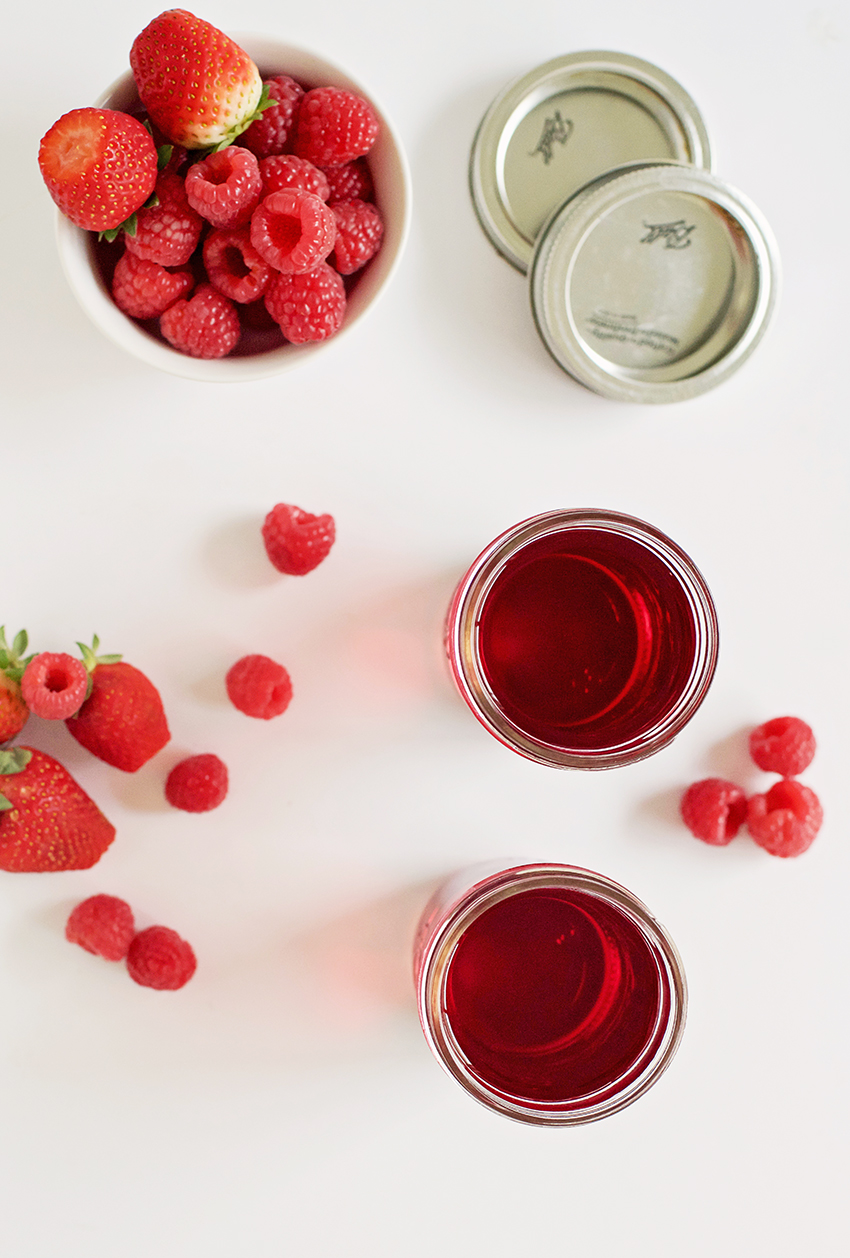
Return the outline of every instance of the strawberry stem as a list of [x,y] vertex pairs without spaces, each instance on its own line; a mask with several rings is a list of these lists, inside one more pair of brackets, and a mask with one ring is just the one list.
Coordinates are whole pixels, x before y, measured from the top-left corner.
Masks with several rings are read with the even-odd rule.
[[122,658],[121,654],[107,654],[101,655],[97,654],[100,644],[99,636],[94,635],[90,647],[78,640],[77,645],[80,649],[83,662],[89,676],[84,702],[89,698],[93,688],[93,673],[98,664],[111,664],[119,662]]
[[32,757],[32,751],[22,747],[14,747],[4,750],[0,750],[0,775],[13,775],[23,771]]
[[34,654],[24,657],[28,644],[28,636],[26,631],[22,630],[15,636],[12,646],[8,646],[5,635],[5,627],[0,627],[0,670],[11,679],[19,682],[30,660],[34,658]]

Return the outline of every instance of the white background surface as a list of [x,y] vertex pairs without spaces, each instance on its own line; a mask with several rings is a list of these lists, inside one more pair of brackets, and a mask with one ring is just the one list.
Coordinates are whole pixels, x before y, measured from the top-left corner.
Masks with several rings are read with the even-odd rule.
[[[545,0],[440,0],[409,8],[384,0],[302,6],[209,3],[200,14],[223,28],[265,31],[337,60],[373,91],[404,137],[414,179],[414,225],[396,281],[352,335],[296,372],[257,384],[212,387],[155,373],[111,345],[81,315],[61,273],[52,238],[52,207],[35,166],[38,139],[63,111],[88,103],[125,67],[132,38],[159,10],[138,2],[19,5],[5,19],[3,260],[2,623],[28,628],[37,649],[68,650],[94,633],[157,682],[167,707],[173,742],[136,776],[121,775],[34,718],[22,738],[59,756],[118,827],[118,840],[91,872],[1,877],[0,1245],[9,1258],[266,1258],[577,1254],[587,1258],[778,1258],[845,1253],[848,849],[842,772],[847,764],[846,386],[848,6],[827,0],[780,11],[760,0],[571,7]],[[610,403],[582,390],[551,363],[533,331],[522,282],[481,235],[466,194],[466,155],[479,117],[505,82],[559,53],[603,47],[648,58],[678,79],[700,104],[716,148],[716,172],[752,197],[774,227],[784,261],[784,300],[766,341],[732,381],[697,401],[657,409]],[[630,886],[673,932],[692,987],[689,1025],[677,1060],[655,1089],[619,1116],[576,1131],[537,1131],[494,1117],[467,1098],[428,1055],[409,995],[404,936],[421,884],[456,866],[489,856],[582,863]],[[439,669],[439,623],[454,580],[494,534],[525,516],[559,506],[606,506],[647,518],[690,551],[715,593],[723,632],[720,667],[705,706],[671,748],[639,766],[606,774],[564,774],[529,764],[492,741],[451,692]],[[827,819],[813,850],[798,861],[773,860],[745,838],[717,851],[694,841],[675,819],[678,794],[690,779],[720,774],[757,790],[768,782],[746,760],[746,730],[786,711],[810,720],[821,746],[805,779],[822,797]],[[194,943],[200,968],[181,993],[153,993],[63,940],[63,922],[74,902],[101,890],[130,899],[140,924],[169,924]],[[327,562],[304,580],[277,576],[263,555],[258,525],[277,500],[336,516],[339,540]],[[279,722],[252,722],[227,705],[222,675],[246,652],[269,653],[292,671],[296,699]],[[165,773],[184,754],[215,750],[230,765],[231,793],[219,811],[199,818],[168,809],[161,794]]]

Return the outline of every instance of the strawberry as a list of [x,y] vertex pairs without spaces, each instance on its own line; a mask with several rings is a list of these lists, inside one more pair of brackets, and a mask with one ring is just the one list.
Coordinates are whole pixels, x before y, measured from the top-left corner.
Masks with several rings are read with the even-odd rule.
[[137,119],[121,112],[91,108],[71,110],[59,119],[41,140],[38,158],[41,173],[50,194],[61,211],[77,226],[87,230],[116,233],[124,223],[131,232],[136,229],[133,216],[150,198],[156,184],[158,155],[151,135]]
[[12,872],[47,872],[91,868],[114,840],[115,829],[91,799],[60,763],[44,753],[31,748],[17,747],[0,752],[0,869]]
[[189,149],[226,148],[267,108],[274,105],[263,85],[258,69],[245,52],[225,34],[207,22],[180,8],[159,14],[135,39],[129,56],[139,96],[153,121],[168,139]]
[[29,710],[21,692],[20,682],[27,665],[33,657],[21,658],[27,647],[27,633],[22,630],[15,638],[10,648],[6,642],[5,629],[0,626],[0,743],[6,742],[17,735],[23,727],[29,715]]
[[95,755],[113,766],[128,772],[135,772],[169,741],[170,735],[160,695],[154,686],[142,672],[115,655],[97,657],[99,642],[96,636],[90,648],[79,642],[85,665],[91,675],[91,689],[79,712],[66,720],[66,726],[75,739]]

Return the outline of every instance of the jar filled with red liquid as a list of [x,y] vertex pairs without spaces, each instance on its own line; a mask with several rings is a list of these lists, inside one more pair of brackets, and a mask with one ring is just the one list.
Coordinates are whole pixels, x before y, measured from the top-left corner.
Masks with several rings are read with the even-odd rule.
[[434,895],[420,921],[414,952],[414,970],[420,1017],[425,1037],[438,1060],[472,1097],[499,1114],[534,1125],[565,1126],[593,1121],[617,1112],[641,1096],[669,1065],[683,1033],[688,996],[682,964],[672,940],[639,899],[610,879],[590,871],[561,864],[529,864],[487,873],[481,870],[457,874]]
[[662,532],[633,517],[602,510],[565,510],[545,513],[514,526],[492,542],[475,561],[457,588],[446,619],[446,650],[458,689],[475,715],[494,736],[517,752],[540,763],[563,768],[602,769],[633,763],[665,747],[693,715],[705,696],[715,670],[718,647],[717,615],[707,584],[689,557]]

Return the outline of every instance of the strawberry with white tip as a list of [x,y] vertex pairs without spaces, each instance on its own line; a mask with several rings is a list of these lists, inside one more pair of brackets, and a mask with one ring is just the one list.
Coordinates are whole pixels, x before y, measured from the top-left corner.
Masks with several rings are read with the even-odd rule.
[[129,58],[139,95],[152,120],[168,139],[189,149],[224,148],[233,142],[264,110],[275,103],[264,90],[259,71],[248,55],[229,37],[209,23],[182,9],[173,9],[160,14],[135,38]]

